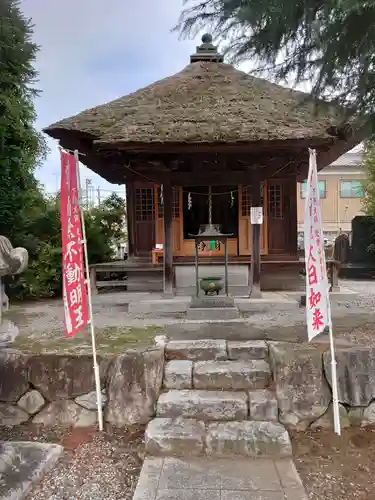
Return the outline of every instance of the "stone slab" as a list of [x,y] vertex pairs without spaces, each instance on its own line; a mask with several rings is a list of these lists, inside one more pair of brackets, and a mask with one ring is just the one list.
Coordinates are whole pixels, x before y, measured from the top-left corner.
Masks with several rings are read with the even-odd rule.
[[25,499],[33,487],[41,478],[44,474],[52,469],[63,452],[63,448],[60,445],[31,442],[0,442],[0,500],[21,500]]
[[268,390],[249,391],[249,401],[250,419],[260,421],[278,421],[278,405],[276,397],[274,393]]
[[265,297],[263,293],[262,298],[235,298],[235,304],[241,313],[257,313],[271,311],[291,311],[298,310],[299,304],[296,300],[285,298],[275,293],[275,294],[269,297]]
[[218,457],[244,456],[255,457],[261,456],[277,458],[284,457],[289,457],[293,454],[289,434],[280,423],[251,421],[235,422],[217,422],[209,424],[207,434],[207,447],[206,451],[209,456]]
[[170,360],[175,359],[186,359],[195,361],[210,360],[224,360],[228,359],[227,354],[227,344],[225,340],[205,339],[199,340],[177,340],[168,342],[165,348],[166,358]]
[[238,307],[218,307],[214,308],[211,307],[207,308],[190,308],[187,312],[187,321],[195,321],[200,320],[206,321],[231,320],[240,318]]
[[193,362],[189,360],[171,360],[165,364],[164,369],[164,377],[163,384],[166,389],[193,389],[193,382],[192,378],[193,370]]
[[271,379],[271,373],[269,364],[264,360],[258,360],[244,361],[240,360],[238,361],[209,361],[195,362],[193,370],[193,382],[196,389],[236,390],[248,390],[260,388],[265,388],[269,383]]
[[221,459],[217,460],[196,458],[186,459],[172,457],[160,458],[148,457],[144,462],[133,500],[255,500],[307,500],[307,497],[298,477],[293,476],[293,487],[288,479],[290,472],[295,470],[292,460],[283,458],[282,467],[278,467],[279,461],[276,462],[270,459]]
[[221,489],[236,491],[255,491],[259,490],[282,491],[281,481],[272,460],[265,459],[253,460],[249,459],[245,461],[242,459],[223,459],[217,460],[197,458],[192,460],[186,458],[177,460],[173,456],[165,459],[159,483],[159,488],[167,490],[178,489],[183,490],[187,489],[210,490]]
[[185,419],[179,418],[175,419],[167,418],[156,418],[147,425],[145,436],[145,448],[147,454],[155,456],[198,456],[203,454],[205,433],[205,426],[203,422],[192,419]]
[[268,354],[268,346],[266,342],[262,340],[250,340],[248,341],[228,341],[228,356],[230,360],[244,360],[263,359],[267,358]]
[[223,420],[227,421],[232,420],[243,420],[247,418],[248,414],[248,395],[244,392],[214,391],[188,390],[172,390],[165,393],[160,396],[157,404],[157,417],[175,418],[179,417],[190,418],[194,418],[200,420]]
[[133,500],[155,500],[158,488],[158,485],[164,462],[164,458],[153,457],[151,458],[146,458],[143,463],[141,471],[135,491],[133,496]]
[[131,314],[141,314],[164,313],[185,313],[188,309],[190,305],[191,297],[179,296],[180,297],[168,298],[163,298],[151,300],[143,301],[138,301],[130,302],[129,305],[128,312]]

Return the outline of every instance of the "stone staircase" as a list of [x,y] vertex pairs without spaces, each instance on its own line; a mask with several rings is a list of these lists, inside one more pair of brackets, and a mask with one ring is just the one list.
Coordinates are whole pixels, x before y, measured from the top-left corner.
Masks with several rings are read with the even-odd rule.
[[278,421],[278,407],[276,398],[272,388],[272,375],[268,360],[268,345],[263,341],[234,342],[223,340],[169,341],[165,348],[166,361],[164,372],[163,391],[157,403],[156,416],[148,425],[145,438],[146,454],[154,456],[207,456],[217,458],[236,456],[249,457],[290,457],[292,453],[290,438],[287,431]]

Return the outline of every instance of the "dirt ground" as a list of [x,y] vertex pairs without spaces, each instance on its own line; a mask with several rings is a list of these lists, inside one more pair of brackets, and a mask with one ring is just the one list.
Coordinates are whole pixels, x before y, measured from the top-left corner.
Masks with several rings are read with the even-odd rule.
[[46,475],[28,496],[26,500],[131,500],[137,483],[143,460],[143,439],[144,429],[138,428],[117,430],[108,427],[104,433],[100,435],[95,429],[59,429],[47,430],[31,424],[12,428],[0,428],[0,440],[29,441],[51,442],[61,444],[64,448],[64,454],[52,471]]
[[342,430],[342,435],[338,436],[332,432],[324,431],[307,432],[294,434],[292,438],[294,456],[296,466],[309,496],[309,500],[375,500],[375,428],[351,428]]

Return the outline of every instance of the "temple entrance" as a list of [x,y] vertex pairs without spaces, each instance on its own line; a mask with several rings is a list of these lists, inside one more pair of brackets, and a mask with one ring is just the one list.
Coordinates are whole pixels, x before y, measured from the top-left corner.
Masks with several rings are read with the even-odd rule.
[[[183,227],[185,240],[193,239],[191,235],[197,234],[202,225],[208,224],[209,220],[209,186],[186,186],[183,190]],[[231,234],[233,239],[238,237],[238,186],[212,186],[212,223],[221,225],[221,233]]]

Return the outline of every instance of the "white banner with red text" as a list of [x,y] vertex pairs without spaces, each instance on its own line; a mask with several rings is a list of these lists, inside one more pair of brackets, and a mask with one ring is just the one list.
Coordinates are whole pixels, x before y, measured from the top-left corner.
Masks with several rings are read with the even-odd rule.
[[306,274],[306,314],[308,337],[309,341],[329,327],[330,321],[329,292],[329,285],[327,276],[321,213],[316,156],[316,151],[309,149],[309,170],[307,182],[306,193],[304,225],[304,242]]

